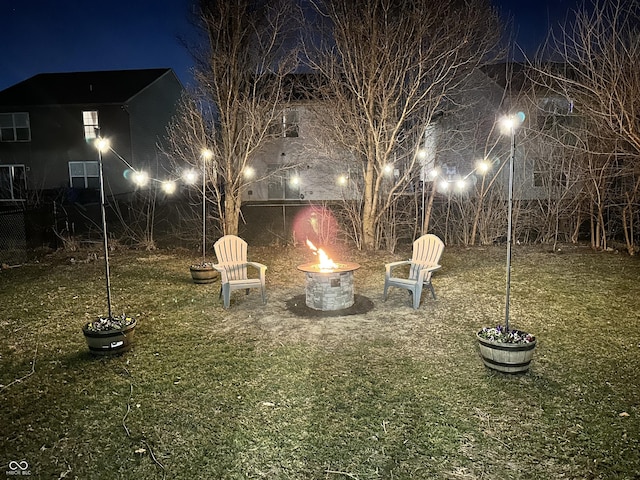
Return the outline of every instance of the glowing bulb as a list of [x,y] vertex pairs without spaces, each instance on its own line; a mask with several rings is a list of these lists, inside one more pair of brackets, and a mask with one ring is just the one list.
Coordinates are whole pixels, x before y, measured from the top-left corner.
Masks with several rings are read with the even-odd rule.
[[500,119],[500,124],[502,128],[503,134],[512,133],[514,129],[524,122],[526,115],[522,112],[518,112],[517,114],[505,116]]
[[440,182],[440,189],[443,191],[447,191],[449,187],[449,182],[446,180],[444,180]]
[[515,121],[513,117],[511,116],[507,116],[502,118],[501,123],[502,126],[505,131],[509,131],[513,128],[515,127]]
[[188,170],[183,173],[183,178],[186,184],[193,184],[197,181],[198,175],[198,173],[194,170]]
[[465,189],[467,185],[465,180],[464,179],[460,179],[456,181],[456,186],[459,191],[461,191]]
[[209,149],[205,149],[207,148],[203,149],[201,153],[202,157],[204,160],[208,160],[212,158],[213,156],[213,152]]
[[484,174],[485,174],[489,171],[490,167],[490,163],[487,161],[481,160],[483,161],[478,161],[476,167],[479,173]]
[[249,166],[248,166],[243,169],[243,174],[245,178],[250,179],[254,177],[255,175],[255,170],[253,167]]
[[163,191],[168,194],[173,194],[176,190],[176,183],[173,181],[164,181],[161,186]]
[[98,137],[95,144],[97,149],[101,152],[103,153],[109,150],[110,146],[110,144],[108,140],[104,138],[100,137]]
[[293,186],[298,186],[300,183],[300,178],[297,176],[292,176],[290,180],[290,184]]
[[133,182],[137,184],[139,186],[143,186],[147,184],[149,180],[148,174],[145,172],[141,172],[137,171],[133,173],[132,178]]
[[337,180],[337,183],[342,186],[346,185],[348,180],[346,176],[347,175],[340,175]]
[[393,172],[393,165],[391,164],[386,164],[383,169],[384,173],[389,174]]

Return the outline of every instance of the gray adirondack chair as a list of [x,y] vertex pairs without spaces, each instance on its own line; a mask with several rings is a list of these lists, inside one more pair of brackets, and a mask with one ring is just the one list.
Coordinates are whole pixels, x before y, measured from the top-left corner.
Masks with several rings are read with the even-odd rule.
[[[216,241],[214,245],[215,254],[218,262],[212,266],[220,273],[221,281],[221,289],[220,294],[223,299],[224,308],[228,308],[230,304],[231,291],[245,289],[248,296],[250,288],[260,288],[261,290],[263,304],[266,304],[265,279],[267,267],[261,263],[248,261],[247,258],[247,243],[242,239],[233,235],[225,235]],[[248,267],[254,267],[257,271],[258,277],[254,278],[248,278]]]
[[[414,241],[412,256],[411,260],[399,261],[386,264],[385,269],[384,301],[387,301],[388,287],[395,287],[409,290],[412,294],[413,302],[413,308],[418,310],[422,293],[423,287],[428,286],[434,299],[436,298],[435,292],[431,281],[432,273],[442,267],[439,263],[444,247],[444,244],[441,239],[432,234],[426,234]],[[407,277],[399,277],[393,276],[395,268],[405,265],[410,265],[409,272]]]

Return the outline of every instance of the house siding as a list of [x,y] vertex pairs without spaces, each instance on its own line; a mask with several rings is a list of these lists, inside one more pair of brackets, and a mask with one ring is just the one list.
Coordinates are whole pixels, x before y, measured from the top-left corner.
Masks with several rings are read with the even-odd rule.
[[[316,202],[340,200],[344,199],[351,200],[357,198],[356,190],[348,185],[341,186],[338,181],[341,176],[355,175],[355,167],[348,152],[340,151],[333,149],[323,133],[318,116],[318,110],[302,104],[288,106],[298,111],[298,137],[279,137],[270,141],[254,156],[252,165],[256,168],[256,181],[244,191],[243,200],[276,203],[291,200],[300,200]],[[271,198],[269,194],[269,183],[276,182],[294,172],[299,180],[299,198]],[[277,166],[283,167],[281,171],[268,175],[268,170]]]

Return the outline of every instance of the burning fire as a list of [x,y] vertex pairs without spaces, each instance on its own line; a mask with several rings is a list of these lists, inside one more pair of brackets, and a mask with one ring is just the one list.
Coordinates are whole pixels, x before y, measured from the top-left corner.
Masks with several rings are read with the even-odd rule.
[[317,255],[319,259],[318,266],[320,270],[331,270],[339,267],[332,259],[331,260],[328,256],[321,248],[319,249],[315,247],[313,243],[307,239],[306,242],[308,247]]

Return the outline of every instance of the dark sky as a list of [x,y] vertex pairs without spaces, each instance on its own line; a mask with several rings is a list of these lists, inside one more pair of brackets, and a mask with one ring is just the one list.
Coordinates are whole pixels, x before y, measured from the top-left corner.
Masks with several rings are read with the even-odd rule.
[[[190,36],[193,28],[188,21],[190,0],[115,0],[99,2],[72,0],[0,0],[0,90],[40,73],[140,68],[172,67],[184,84],[191,83],[190,70],[193,61],[178,39]],[[494,4],[507,16],[513,16],[518,41],[531,53],[539,42],[545,38],[547,27],[563,18],[567,10],[576,6],[579,0],[494,0]]]
[[188,22],[189,0],[118,0],[102,1],[80,0],[0,0],[0,90],[40,73],[142,68],[173,68],[183,83],[189,82],[189,70],[192,65],[191,58],[178,39],[190,34],[193,28]]
[[567,17],[583,3],[581,0],[492,0],[492,3],[496,6],[503,17],[511,20],[515,35],[516,46],[513,52],[517,59],[522,59],[522,49],[529,56],[533,55],[541,43],[546,40],[550,27],[557,31],[559,23],[564,24]]

